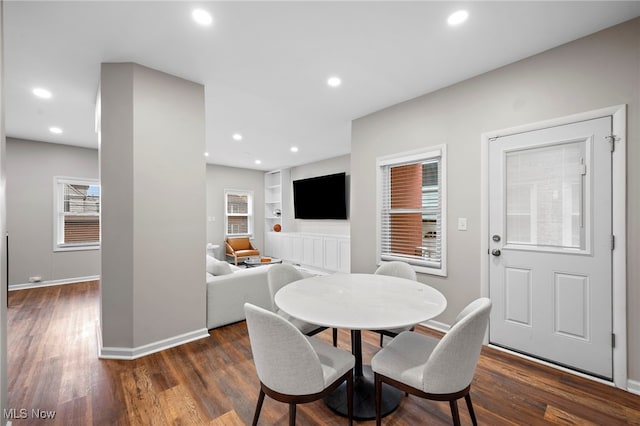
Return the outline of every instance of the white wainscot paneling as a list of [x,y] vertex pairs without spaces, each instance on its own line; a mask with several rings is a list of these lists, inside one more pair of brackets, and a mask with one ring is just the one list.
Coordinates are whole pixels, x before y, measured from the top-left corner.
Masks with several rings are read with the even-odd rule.
[[350,272],[350,238],[347,236],[323,234],[291,233],[269,233],[271,251],[269,255],[282,258],[285,262],[299,265],[311,269],[329,272]]
[[317,268],[323,268],[323,239],[321,236],[307,235],[302,235],[303,247],[303,259],[301,263],[307,265]]
[[282,258],[283,256],[282,241],[281,234],[276,232],[266,232],[266,249],[264,255],[273,257],[278,258]]

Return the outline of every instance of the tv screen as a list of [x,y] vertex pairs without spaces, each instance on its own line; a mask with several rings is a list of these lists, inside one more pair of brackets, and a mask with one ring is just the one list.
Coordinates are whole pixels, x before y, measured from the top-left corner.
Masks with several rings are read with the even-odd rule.
[[346,180],[346,173],[339,173],[335,174],[293,181],[294,215],[296,219],[347,219]]

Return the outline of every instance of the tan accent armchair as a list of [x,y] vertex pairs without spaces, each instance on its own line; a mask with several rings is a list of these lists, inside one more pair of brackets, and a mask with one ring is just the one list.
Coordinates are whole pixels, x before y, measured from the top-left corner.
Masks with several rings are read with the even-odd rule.
[[239,237],[235,238],[226,238],[226,256],[234,259],[234,264],[237,265],[239,258],[245,258],[253,256],[260,256],[260,252],[253,246],[249,238],[250,237]]

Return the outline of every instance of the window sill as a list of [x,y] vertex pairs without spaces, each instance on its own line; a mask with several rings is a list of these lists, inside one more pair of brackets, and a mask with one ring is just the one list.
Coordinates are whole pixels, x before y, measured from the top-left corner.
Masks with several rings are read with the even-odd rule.
[[443,277],[447,276],[446,264],[439,268],[437,267],[429,266],[424,263],[420,264],[414,260],[414,263],[409,259],[397,256],[384,255],[381,259],[378,260],[378,265],[383,262],[394,261],[399,261],[407,263],[411,266],[416,273],[438,276]]
[[432,275],[444,277],[448,276],[447,275],[446,270],[432,268],[415,265],[411,265],[416,272],[416,273]]
[[94,250],[98,250],[101,248],[100,245],[93,244],[87,245],[89,244],[80,244],[76,245],[58,245],[54,247],[53,252],[79,251]]

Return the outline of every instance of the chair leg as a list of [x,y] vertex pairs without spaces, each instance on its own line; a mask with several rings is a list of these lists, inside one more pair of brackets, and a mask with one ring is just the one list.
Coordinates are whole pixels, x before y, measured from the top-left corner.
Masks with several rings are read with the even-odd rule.
[[380,376],[376,373],[374,373],[375,389],[375,399],[376,421],[376,426],[381,426],[381,414],[382,384],[382,380]]
[[352,426],[353,422],[353,391],[354,383],[353,374],[349,374],[347,377],[347,396],[348,412],[349,426]]
[[252,424],[253,426],[257,425],[261,410],[264,401],[265,395],[264,390],[260,389],[259,397],[257,403],[256,409],[254,414],[254,418]]
[[296,404],[294,403],[290,403],[289,406],[289,425],[291,426],[295,426],[296,422]]
[[466,396],[465,394],[465,400],[467,404],[468,410],[470,414],[471,419],[474,426],[477,426],[477,421],[473,407],[470,394],[469,392]]
[[382,349],[383,346],[383,340],[384,336],[381,332],[380,334],[380,340],[379,344]]
[[332,329],[333,345],[335,347],[337,347],[337,341],[338,335],[337,337],[338,332],[339,331],[335,328]]
[[457,400],[449,400],[450,404],[454,426],[461,426],[460,419],[457,403]]

